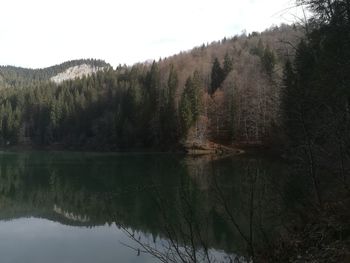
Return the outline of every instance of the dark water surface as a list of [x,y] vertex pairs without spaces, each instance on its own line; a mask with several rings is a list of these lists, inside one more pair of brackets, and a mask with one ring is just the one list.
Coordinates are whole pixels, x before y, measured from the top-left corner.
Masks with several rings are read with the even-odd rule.
[[215,160],[209,157],[193,158],[172,154],[109,154],[87,153],[55,153],[41,152],[17,153],[1,152],[0,157],[0,256],[3,263],[34,263],[145,262],[157,262],[151,255],[144,253],[138,242],[163,250],[169,242],[169,229],[172,229],[178,243],[183,246],[190,240],[189,227],[193,226],[195,236],[202,241],[193,246],[199,250],[206,246],[211,257],[222,260],[232,257],[247,255],[250,243],[256,246],[264,244],[278,232],[286,218],[282,215],[287,207],[293,206],[293,199],[288,196],[288,190],[293,184],[286,179],[287,167],[279,161],[258,157],[229,157]]

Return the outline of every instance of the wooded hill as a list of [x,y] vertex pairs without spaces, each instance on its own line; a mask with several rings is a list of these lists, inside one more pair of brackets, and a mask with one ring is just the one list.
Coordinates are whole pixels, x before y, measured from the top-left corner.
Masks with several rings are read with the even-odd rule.
[[101,60],[91,59],[81,59],[79,60],[74,60],[65,62],[61,64],[41,69],[32,69],[10,66],[0,66],[0,87],[20,87],[32,84],[35,82],[42,82],[49,81],[53,77],[69,68],[80,65],[85,64],[90,65],[94,67],[101,67],[99,68],[107,67],[111,67],[109,64]]
[[[294,56],[296,46],[302,34],[301,29],[295,26],[282,25],[278,27],[273,27],[261,33],[243,34],[200,46],[188,51],[151,63],[139,63],[132,66],[118,66],[115,70],[101,60],[86,60],[72,61],[45,69],[34,70],[11,67],[0,67],[0,94],[0,141],[3,145],[26,144],[47,145],[58,144],[70,147],[114,150],[140,148],[156,148],[166,150],[177,148],[181,145],[205,145],[209,140],[227,144],[241,142],[253,144],[268,143],[280,127],[280,117],[281,85],[283,66],[288,58]],[[48,79],[70,67],[87,63],[106,69],[91,76],[55,84]]]

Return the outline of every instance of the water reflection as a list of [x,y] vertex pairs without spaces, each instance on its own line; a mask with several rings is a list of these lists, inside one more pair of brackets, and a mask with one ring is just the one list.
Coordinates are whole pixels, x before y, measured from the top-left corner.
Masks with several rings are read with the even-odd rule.
[[[280,162],[253,157],[213,159],[209,158],[186,158],[180,155],[164,154],[130,154],[126,155],[82,153],[40,153],[2,153],[0,157],[0,248],[3,262],[19,262],[26,258],[25,262],[113,262],[145,262],[153,257],[136,252],[145,250],[145,244],[157,252],[163,252],[167,249],[179,246],[191,257],[201,256],[205,261],[208,250],[211,257],[226,257],[240,255],[249,258],[257,248],[268,245],[270,239],[285,225],[286,205],[294,204],[289,197],[282,193],[282,189],[288,188],[291,183],[288,179],[286,166]],[[16,249],[16,258],[11,256]],[[134,251],[123,243],[131,245]],[[100,257],[98,261],[91,254]]]
[[130,241],[121,230],[114,225],[109,226],[105,225],[92,228],[67,226],[56,222],[44,219],[43,218],[22,218],[0,223],[0,232],[1,236],[0,240],[1,262],[40,262],[60,263],[65,262],[69,263],[78,262],[94,263],[99,262],[107,263],[124,262],[144,262],[148,263],[155,262],[151,256],[145,254],[137,257],[134,252],[121,245],[120,242],[128,242]]

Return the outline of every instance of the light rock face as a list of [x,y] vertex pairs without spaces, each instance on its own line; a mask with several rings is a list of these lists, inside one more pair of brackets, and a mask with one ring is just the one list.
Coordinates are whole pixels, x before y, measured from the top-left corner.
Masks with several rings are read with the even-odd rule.
[[85,223],[90,221],[89,217],[85,215],[84,216],[78,215],[74,215],[76,214],[66,211],[65,211],[59,207],[55,204],[53,210],[55,212],[58,214],[59,214],[70,220],[78,222]]
[[77,78],[81,78],[84,76],[88,76],[98,71],[103,70],[103,67],[95,67],[91,65],[86,64],[82,64],[80,65],[71,67],[67,69],[63,72],[56,75],[57,76],[52,76],[50,80],[58,84],[66,80],[76,79]]

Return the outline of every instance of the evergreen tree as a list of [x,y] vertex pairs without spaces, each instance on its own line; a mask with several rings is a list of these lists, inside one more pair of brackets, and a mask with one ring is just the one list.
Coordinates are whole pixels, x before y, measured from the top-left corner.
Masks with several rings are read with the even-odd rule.
[[186,136],[188,131],[191,126],[193,122],[193,116],[191,108],[191,103],[189,97],[189,96],[185,91],[182,95],[180,102],[179,109],[180,119],[181,123],[182,131],[183,136]]
[[148,92],[148,97],[150,101],[150,105],[153,111],[154,110],[157,108],[158,104],[158,91],[160,88],[160,74],[158,66],[158,64],[154,61],[149,72],[148,73],[146,77],[146,88]]
[[263,56],[264,52],[264,45],[261,38],[260,37],[257,45],[257,46],[251,49],[251,53],[261,58]]
[[149,72],[147,73],[146,78],[146,92],[147,90],[146,96],[144,99],[146,104],[144,109],[145,110],[145,134],[146,132],[145,141],[145,145],[157,145],[159,144],[161,124],[160,123],[160,87],[161,89],[160,80],[160,74],[158,64],[154,61]]
[[199,72],[195,70],[193,77],[189,77],[186,81],[185,88],[180,101],[179,111],[180,113],[181,122],[183,130],[183,135],[187,135],[188,130],[197,120],[200,114],[201,108],[201,80]]
[[214,94],[216,90],[220,87],[224,79],[224,72],[217,58],[216,57],[213,63],[211,74],[211,83],[210,87],[209,94]]
[[223,69],[223,80],[225,80],[228,74],[232,71],[233,67],[233,62],[228,53],[226,53],[224,58]]
[[176,143],[178,133],[177,128],[178,121],[176,105],[175,106],[176,93],[178,85],[178,76],[176,71],[173,65],[171,65],[168,81],[168,93],[165,99],[166,103],[165,107],[161,122],[163,125],[163,132],[165,139],[168,143],[172,144]]
[[270,46],[266,46],[262,55],[261,60],[263,68],[268,76],[271,78],[276,64],[276,58],[274,52],[268,47]]
[[175,70],[173,65],[171,65],[170,70],[168,81],[168,102],[169,108],[173,111],[175,111],[175,98],[178,85],[178,76],[176,70]]
[[296,86],[296,78],[291,61],[287,60],[284,67],[283,76],[282,99],[282,107],[284,126],[286,132],[289,136],[291,138],[296,134],[294,130],[296,126],[295,121],[297,117],[296,117],[295,113],[298,111],[299,107],[297,99],[299,97],[297,93]]

